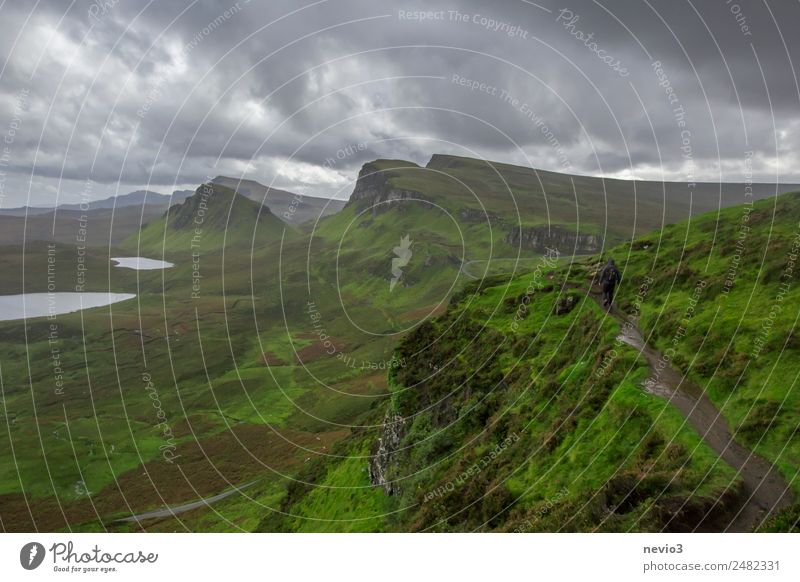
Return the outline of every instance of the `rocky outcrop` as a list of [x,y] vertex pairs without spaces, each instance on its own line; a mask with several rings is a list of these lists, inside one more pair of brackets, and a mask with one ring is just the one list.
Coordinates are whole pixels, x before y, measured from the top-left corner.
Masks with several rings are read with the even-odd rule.
[[563,315],[570,313],[579,302],[579,297],[570,294],[562,297],[557,301],[553,308],[553,313],[558,316]]
[[372,454],[368,467],[370,482],[376,486],[381,486],[388,495],[399,493],[399,487],[397,483],[392,481],[389,475],[395,463],[395,458],[405,432],[405,419],[396,412],[388,411],[385,416],[382,425],[381,435],[373,447]]
[[596,235],[579,233],[557,225],[545,226],[528,227],[515,227],[507,234],[504,240],[507,244],[527,250],[543,252],[547,249],[557,249],[562,253],[569,253],[586,254],[598,252],[603,246],[603,238]]
[[461,220],[465,222],[485,223],[490,222],[493,224],[498,224],[503,222],[503,219],[493,212],[487,210],[476,208],[469,208],[466,207],[459,209],[458,213]]
[[391,170],[383,170],[371,163],[364,165],[360,171],[355,187],[347,205],[353,205],[360,210],[369,209],[373,217],[386,211],[395,206],[395,202],[426,200],[428,199],[418,191],[407,190],[394,187],[391,182]]

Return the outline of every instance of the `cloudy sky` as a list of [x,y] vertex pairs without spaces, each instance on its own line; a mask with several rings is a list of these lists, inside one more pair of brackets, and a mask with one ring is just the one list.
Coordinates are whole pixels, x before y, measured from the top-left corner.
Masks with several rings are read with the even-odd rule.
[[451,153],[581,174],[683,181],[733,181],[800,182],[800,93],[795,65],[800,66],[800,3],[796,0],[729,0],[475,1],[385,1],[173,0],[165,2],[138,0],[46,1],[0,3],[0,207],[78,202],[82,196],[95,199],[144,187],[164,193],[196,185],[214,174],[243,176],[305,194],[347,198],[361,163],[378,157],[408,159],[424,165],[432,153]]

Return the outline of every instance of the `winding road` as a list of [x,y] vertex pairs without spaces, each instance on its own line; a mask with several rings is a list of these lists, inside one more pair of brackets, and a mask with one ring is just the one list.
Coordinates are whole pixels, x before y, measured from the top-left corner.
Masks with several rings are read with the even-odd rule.
[[206,507],[216,502],[238,493],[256,483],[256,480],[251,482],[216,495],[180,505],[170,506],[114,520],[110,524],[119,524],[133,522],[139,522],[144,520],[168,517],[202,507]]

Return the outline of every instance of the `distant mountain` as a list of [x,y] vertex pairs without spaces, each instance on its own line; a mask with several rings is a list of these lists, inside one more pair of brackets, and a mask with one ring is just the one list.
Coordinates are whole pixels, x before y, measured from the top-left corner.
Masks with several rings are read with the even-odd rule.
[[24,206],[26,207],[19,207],[4,209],[0,209],[0,217],[16,217],[33,216],[45,214],[52,212],[54,208],[48,208],[30,207]]
[[[89,210],[117,208],[131,206],[140,206],[144,204],[150,204],[163,205],[168,203],[170,197],[155,192],[144,190],[140,190],[117,196],[112,196],[102,200],[89,202]],[[76,210],[87,209],[80,204],[65,204],[59,206],[59,210]]]
[[[109,197],[105,199],[89,203],[89,210],[117,208],[147,205],[160,206],[164,207],[183,202],[185,199],[194,194],[194,190],[176,190],[170,195],[161,194],[156,192],[145,190],[138,190],[127,194]],[[81,204],[65,204],[58,207],[61,210],[81,210]]]
[[[377,160],[363,166],[349,204],[361,210],[368,208],[373,215],[386,211],[393,200],[414,199],[445,210],[458,222],[491,224],[500,243],[531,250],[541,250],[549,244],[564,248],[571,244],[579,252],[594,252],[606,244],[613,244],[701,213],[746,202],[744,183],[696,183],[692,189],[680,182],[633,181],[573,175],[456,156],[434,155],[426,166],[398,160]],[[800,189],[798,184],[750,184],[754,200]]]
[[285,222],[292,224],[298,224],[336,213],[344,207],[346,201],[314,197],[301,195],[278,189],[269,187],[252,180],[244,180],[223,176],[217,176],[211,182],[225,186],[252,200],[269,207],[273,214]]
[[[211,182],[231,189],[251,200],[267,207],[272,213],[285,223],[296,225],[340,212],[347,201],[306,196],[266,186],[253,180],[244,180],[223,176],[216,176]],[[90,202],[88,210],[149,206],[165,209],[172,205],[181,203],[196,192],[192,190],[175,190],[171,196],[145,190],[139,190],[127,194]],[[16,208],[0,209],[0,217],[20,217],[49,214],[54,208],[32,207],[20,207]],[[80,204],[63,204],[58,206],[58,210],[77,211],[88,211]]]
[[73,210],[35,209],[43,212],[17,215],[0,214],[0,244],[16,245],[22,242],[42,241],[55,242],[71,245],[84,243],[90,246],[98,246],[103,247],[114,246],[139,230],[142,225],[161,216],[165,210],[164,206],[147,204],[142,207],[125,206],[114,209],[102,208],[87,211]]
[[191,196],[180,203],[172,206],[158,219],[142,227],[139,233],[132,235],[125,243],[125,247],[157,254],[187,253],[193,251],[210,253],[235,247],[243,250],[280,240],[283,232],[287,230],[290,239],[295,231],[276,217],[269,209],[222,185],[215,183],[201,185]]
[[141,190],[127,194],[91,202],[88,209],[78,204],[66,204],[53,208],[24,207],[0,210],[0,244],[17,244],[22,241],[44,241],[71,244],[85,243],[91,246],[105,246],[118,244],[140,229],[144,225],[162,215],[170,205],[182,202],[195,191],[190,190],[176,190],[171,196],[149,191]]
[[[140,207],[144,205],[160,207],[166,207],[172,204],[180,203],[193,194],[194,190],[175,190],[171,196],[147,190],[138,190],[127,194],[109,197],[101,200],[88,202],[88,205],[76,204],[62,204],[56,207],[60,211],[88,211],[104,209],[123,208],[134,206]],[[55,209],[51,207],[16,207],[18,208],[0,209],[0,216],[32,216],[50,213]]]

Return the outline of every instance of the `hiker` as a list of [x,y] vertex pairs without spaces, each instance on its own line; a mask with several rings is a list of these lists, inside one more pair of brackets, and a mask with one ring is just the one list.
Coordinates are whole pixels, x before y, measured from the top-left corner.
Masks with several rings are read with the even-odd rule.
[[614,260],[610,258],[607,263],[603,268],[600,275],[600,283],[602,288],[603,298],[603,304],[606,309],[610,310],[613,299],[616,284],[620,282],[621,278],[621,274],[615,264]]

